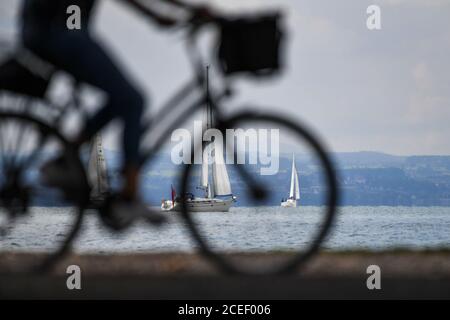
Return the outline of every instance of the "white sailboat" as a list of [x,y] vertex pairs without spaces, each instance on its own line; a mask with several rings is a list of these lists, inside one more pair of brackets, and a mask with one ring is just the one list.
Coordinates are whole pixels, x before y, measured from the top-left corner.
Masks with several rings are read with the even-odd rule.
[[[187,206],[190,211],[205,211],[212,212],[222,211],[227,212],[236,200],[232,193],[228,174],[223,156],[223,150],[221,150],[214,148],[214,142],[209,146],[212,148],[205,147],[203,153],[203,159],[202,163],[200,184],[199,189],[204,190],[204,197],[194,197],[187,200]],[[212,157],[215,161],[209,161]]]
[[[223,154],[222,150],[211,148],[204,148],[203,158],[201,172],[200,184],[198,188],[204,191],[204,197],[196,197],[192,194],[184,195],[188,210],[192,212],[227,212],[236,200],[236,196],[233,196],[226,166],[223,160]],[[172,200],[163,200],[160,208],[164,211],[180,211],[182,199],[173,195],[174,193],[172,188]],[[211,165],[209,159],[211,153],[215,160]]]
[[[223,149],[215,148],[214,141],[207,144],[203,144],[203,150],[200,183],[198,188],[204,191],[204,197],[196,197],[192,194],[184,195],[188,210],[192,212],[227,212],[236,200],[236,198],[232,193],[230,182],[224,159]],[[162,210],[167,211],[179,211],[181,208],[181,199],[177,198],[171,200],[163,200],[161,206]],[[206,129],[212,128],[213,117],[211,108],[207,104],[206,113]],[[207,69],[207,91],[208,89],[208,67]],[[172,197],[173,198],[173,190]]]
[[281,206],[284,207],[296,207],[298,202],[296,201],[300,199],[300,195],[299,182],[298,175],[295,164],[295,157],[293,153],[292,163],[291,176],[291,180],[289,198],[281,200]]
[[109,185],[107,171],[107,167],[102,144],[102,139],[100,134],[98,134],[92,139],[91,146],[90,157],[89,159],[87,176],[91,187],[91,191],[90,200],[92,205],[95,206],[102,204],[105,200],[109,194]]

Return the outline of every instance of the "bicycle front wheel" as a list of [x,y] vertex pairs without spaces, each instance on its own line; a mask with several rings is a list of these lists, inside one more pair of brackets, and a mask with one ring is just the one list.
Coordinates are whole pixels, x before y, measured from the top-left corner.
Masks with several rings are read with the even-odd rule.
[[[182,187],[182,195],[194,193],[200,177],[203,195],[196,195],[196,199],[211,199],[211,210],[196,210],[191,198],[184,197],[182,212],[188,226],[201,251],[223,270],[230,273],[257,274],[283,274],[295,271],[317,252],[332,226],[338,201],[337,179],[329,156],[319,139],[305,126],[288,119],[273,115],[265,115],[247,112],[238,115],[218,125],[213,142],[209,142],[209,147],[194,151],[203,153],[201,159],[209,159],[207,165],[187,165],[183,175]],[[213,204],[230,201],[235,201],[229,210],[220,210]],[[210,177],[205,179],[204,172],[211,172]],[[223,152],[217,153],[221,146],[222,139]]]
[[57,130],[25,114],[1,112],[0,117],[0,268],[2,272],[42,272],[47,271],[61,258],[69,251],[71,242],[75,237],[82,223],[83,209],[82,191],[73,189],[71,195],[54,186],[50,186],[43,182],[42,171],[43,166],[56,157],[63,156],[72,166],[75,171],[66,175],[76,176],[82,181],[86,181],[84,170],[75,149],[64,138]]

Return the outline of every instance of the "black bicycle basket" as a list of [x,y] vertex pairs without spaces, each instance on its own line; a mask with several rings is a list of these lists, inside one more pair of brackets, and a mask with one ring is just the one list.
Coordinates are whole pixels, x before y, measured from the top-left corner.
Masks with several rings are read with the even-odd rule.
[[10,58],[5,62],[0,65],[0,90],[5,90],[40,98],[43,98],[47,90],[50,81],[32,72],[18,62],[14,58]]
[[220,66],[225,74],[246,73],[258,76],[263,75],[271,75],[281,70],[281,48],[283,33],[280,27],[280,23],[281,17],[279,13],[271,13],[258,16],[245,16],[234,19],[225,20],[221,22],[218,56]]

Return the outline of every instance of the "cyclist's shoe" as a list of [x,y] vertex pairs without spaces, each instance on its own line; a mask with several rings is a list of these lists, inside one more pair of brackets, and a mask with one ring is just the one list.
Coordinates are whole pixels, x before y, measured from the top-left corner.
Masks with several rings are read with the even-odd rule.
[[129,227],[139,218],[141,218],[154,225],[162,225],[166,220],[165,216],[149,209],[145,204],[138,200],[128,200],[116,195],[109,198],[100,210],[100,214],[103,222],[109,227],[116,231],[121,231]]
[[90,189],[81,171],[82,169],[75,163],[76,162],[65,154],[45,163],[40,169],[40,177],[41,181],[45,186],[62,190],[65,196],[68,200],[80,202],[88,200]]

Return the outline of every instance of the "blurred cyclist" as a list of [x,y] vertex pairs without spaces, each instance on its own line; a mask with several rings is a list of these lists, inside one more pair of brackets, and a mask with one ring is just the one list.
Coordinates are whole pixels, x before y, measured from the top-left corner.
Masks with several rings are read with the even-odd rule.
[[[123,139],[124,162],[123,171],[125,182],[118,199],[112,209],[118,211],[143,211],[145,206],[138,201],[137,194],[139,167],[139,149],[141,130],[141,118],[145,102],[142,95],[131,82],[90,32],[90,21],[97,0],[24,0],[22,11],[22,37],[23,45],[40,57],[71,74],[80,82],[85,82],[101,89],[107,94],[107,102],[92,118],[88,120],[76,141],[79,146],[88,141],[102,128],[114,118],[120,118],[124,124]],[[157,9],[166,4],[183,9],[188,13],[200,16],[208,16],[209,12],[206,7],[188,5],[178,0],[165,0],[140,2],[136,0],[120,0],[151,19],[159,27],[170,27],[180,23],[179,19],[158,13]],[[68,17],[67,8],[71,5],[77,5],[81,10],[81,29],[71,30],[67,29],[66,22]],[[63,163],[56,160],[53,164],[49,164],[47,172],[52,172],[53,178],[60,179],[65,176],[66,170]]]

